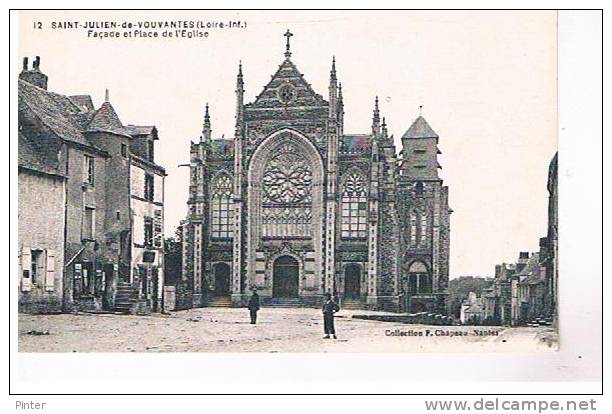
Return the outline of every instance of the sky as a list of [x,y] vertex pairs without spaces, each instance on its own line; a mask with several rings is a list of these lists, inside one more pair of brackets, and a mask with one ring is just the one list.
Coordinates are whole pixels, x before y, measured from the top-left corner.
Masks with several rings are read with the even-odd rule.
[[[422,104],[422,114],[439,136],[441,177],[449,188],[449,203],[454,212],[451,217],[450,276],[475,275],[492,276],[495,263],[516,261],[519,251],[538,251],[539,238],[546,235],[548,194],[546,189],[548,165],[557,148],[557,58],[556,11],[456,11],[228,12],[208,11],[140,12],[76,11],[70,12],[32,11],[19,14],[19,68],[23,56],[41,56],[41,69],[49,78],[49,90],[66,95],[90,94],[97,108],[102,103],[105,89],[109,88],[110,100],[124,124],[157,125],[160,139],[156,145],[156,162],[166,168],[165,209],[165,231],[169,236],[185,216],[189,177],[188,168],[178,166],[189,162],[189,142],[199,140],[205,103],[210,105],[213,137],[233,137],[235,109],[235,86],[238,62],[242,60],[245,84],[245,102],[253,102],[284,59],[286,29],[291,29],[292,60],[313,88],[326,99],[332,55],[336,57],[337,78],[342,82],[345,108],[345,133],[369,133],[374,97],[379,95],[381,111],[400,151],[401,136],[418,115]],[[52,29],[52,22],[152,22],[188,20],[211,22],[242,21],[242,28],[210,28],[208,37],[182,38],[120,38],[102,39],[88,37],[86,29]]]

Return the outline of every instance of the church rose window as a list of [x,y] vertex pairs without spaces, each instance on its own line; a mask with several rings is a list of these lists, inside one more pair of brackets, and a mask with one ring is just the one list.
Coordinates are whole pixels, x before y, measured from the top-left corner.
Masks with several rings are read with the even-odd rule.
[[232,183],[231,179],[228,175],[224,174],[216,178],[213,185],[211,205],[212,207],[211,233],[213,238],[231,238],[233,234],[232,227],[232,203],[231,199],[232,193]]
[[263,188],[262,230],[264,237],[310,237],[311,233],[312,213],[312,185],[313,179],[312,168],[307,159],[296,146],[290,143],[282,144],[275,152],[278,153],[270,159],[265,166],[262,180]]
[[310,167],[302,155],[291,145],[287,145],[280,149],[281,153],[270,160],[266,167],[263,178],[265,201],[276,203],[297,203],[305,201],[310,201],[310,193],[312,181],[312,172]]
[[349,173],[345,180],[342,193],[341,235],[344,238],[364,238],[367,234],[367,189],[363,175],[356,173]]
[[284,103],[289,103],[293,100],[294,96],[294,91],[292,86],[288,85],[283,85],[285,86],[281,87],[278,93],[280,100]]

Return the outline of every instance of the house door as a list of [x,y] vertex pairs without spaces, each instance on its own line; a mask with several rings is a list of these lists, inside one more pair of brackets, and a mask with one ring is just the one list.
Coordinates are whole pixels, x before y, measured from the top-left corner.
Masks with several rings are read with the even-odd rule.
[[225,263],[218,263],[213,266],[214,276],[214,292],[215,296],[226,296],[230,294],[230,267]]
[[278,298],[289,298],[298,297],[299,279],[299,264],[293,257],[287,256],[281,256],[274,262],[273,269],[273,297]]
[[344,279],[344,296],[347,298],[355,298],[359,297],[360,293],[360,287],[361,267],[357,264],[349,264],[345,266]]

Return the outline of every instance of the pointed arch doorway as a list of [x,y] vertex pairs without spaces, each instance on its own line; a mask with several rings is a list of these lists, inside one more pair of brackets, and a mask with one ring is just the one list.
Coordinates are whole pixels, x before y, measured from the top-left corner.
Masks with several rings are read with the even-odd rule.
[[228,296],[230,293],[230,268],[228,264],[224,263],[218,263],[213,266],[214,278],[214,296]]
[[274,261],[273,268],[273,298],[297,298],[299,295],[299,263],[295,258],[285,255],[287,256],[281,256]]
[[344,294],[345,298],[351,298],[355,299],[360,297],[360,293],[361,266],[359,264],[352,263],[345,265],[344,278]]

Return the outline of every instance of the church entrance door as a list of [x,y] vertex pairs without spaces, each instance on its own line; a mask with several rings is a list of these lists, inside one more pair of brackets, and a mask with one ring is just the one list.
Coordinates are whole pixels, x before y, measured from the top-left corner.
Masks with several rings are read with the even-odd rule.
[[292,256],[281,256],[274,262],[273,269],[273,298],[291,298],[298,297],[299,277],[299,264]]
[[225,263],[218,263],[214,265],[214,275],[215,279],[214,292],[215,296],[226,296],[230,294],[230,267]]
[[347,298],[358,298],[360,294],[360,283],[361,269],[358,264],[348,264],[345,268],[344,278],[345,276],[344,296]]

